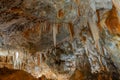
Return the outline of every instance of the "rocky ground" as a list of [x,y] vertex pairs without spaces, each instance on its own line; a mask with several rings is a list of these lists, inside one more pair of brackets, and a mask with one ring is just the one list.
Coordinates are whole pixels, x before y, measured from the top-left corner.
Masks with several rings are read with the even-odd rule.
[[9,69],[5,67],[4,68],[0,68],[0,80],[39,80],[35,78],[30,74],[24,71],[20,70]]

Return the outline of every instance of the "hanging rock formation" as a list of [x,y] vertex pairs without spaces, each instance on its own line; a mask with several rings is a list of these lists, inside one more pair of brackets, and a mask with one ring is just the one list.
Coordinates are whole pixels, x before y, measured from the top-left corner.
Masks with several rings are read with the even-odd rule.
[[[11,69],[18,69],[26,71],[31,74],[35,77],[41,80],[53,79],[54,80],[112,80],[120,80],[120,0],[28,0],[0,0],[0,67],[7,67]],[[30,80],[28,77],[26,80]]]

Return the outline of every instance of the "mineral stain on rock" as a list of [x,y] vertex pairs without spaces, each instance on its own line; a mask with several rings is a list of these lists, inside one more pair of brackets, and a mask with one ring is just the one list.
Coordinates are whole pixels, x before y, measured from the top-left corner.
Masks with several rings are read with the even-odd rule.
[[120,80],[120,0],[0,0],[0,80]]

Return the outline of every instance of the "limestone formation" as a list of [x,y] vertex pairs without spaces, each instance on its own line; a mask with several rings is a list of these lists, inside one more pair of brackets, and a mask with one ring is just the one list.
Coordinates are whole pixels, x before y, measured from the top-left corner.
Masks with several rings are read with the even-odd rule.
[[0,0],[0,68],[6,67],[12,69],[18,69],[26,71],[33,76],[42,80],[50,80],[48,79],[57,80],[114,80],[120,80],[120,0]]

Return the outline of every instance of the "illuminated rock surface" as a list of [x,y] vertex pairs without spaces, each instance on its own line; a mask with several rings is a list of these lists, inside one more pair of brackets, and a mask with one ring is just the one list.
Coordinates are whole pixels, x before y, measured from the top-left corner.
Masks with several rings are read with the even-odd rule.
[[[12,69],[16,69],[23,70],[29,73],[33,76],[42,80],[50,79],[55,80],[120,80],[120,0],[11,0],[0,0],[0,67],[3,68],[4,66]],[[22,72],[21,75],[28,74],[23,72]],[[32,80],[28,78],[24,80]],[[16,80],[18,79],[16,75]],[[8,78],[6,77],[4,80]],[[22,80],[24,79],[19,78]],[[9,75],[12,76],[14,75]]]

